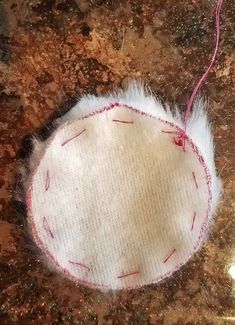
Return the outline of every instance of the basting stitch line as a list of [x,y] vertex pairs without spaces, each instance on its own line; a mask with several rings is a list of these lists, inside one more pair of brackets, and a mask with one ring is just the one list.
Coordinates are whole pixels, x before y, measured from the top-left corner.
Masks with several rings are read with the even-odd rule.
[[80,133],[69,139],[62,143],[61,146],[64,146],[65,145],[69,142],[78,137],[84,132],[87,130],[85,129],[83,129]]
[[45,216],[43,218],[43,226],[45,230],[46,230],[49,235],[50,233],[50,235],[54,240],[54,236],[52,232]]
[[194,228],[195,220],[196,216],[196,212],[194,212],[192,224],[191,228],[191,232]]
[[169,131],[161,130],[162,133],[171,134],[178,134],[177,131]]
[[194,172],[192,172],[192,173],[197,190],[198,189],[198,185],[196,177]]
[[111,121],[125,124],[134,124],[134,122],[132,121],[127,121],[115,119],[114,119]]
[[117,276],[118,279],[133,275],[135,275],[139,274],[139,271],[136,271],[129,273]]
[[69,263],[73,265],[77,265],[81,267],[85,268],[90,271],[91,270],[88,266],[83,263],[81,263],[69,260]]
[[174,250],[167,256],[163,262],[164,263],[166,263],[170,258],[176,251],[176,249],[172,249]]
[[49,170],[47,170],[46,175],[45,192],[46,191],[49,189],[50,185],[50,181]]

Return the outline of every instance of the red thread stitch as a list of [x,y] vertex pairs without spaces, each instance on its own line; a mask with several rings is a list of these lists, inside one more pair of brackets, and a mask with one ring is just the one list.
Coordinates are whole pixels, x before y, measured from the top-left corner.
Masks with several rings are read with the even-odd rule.
[[198,185],[196,177],[194,172],[192,172],[192,173],[197,190],[198,189]]
[[173,249],[173,250],[165,259],[163,263],[166,263],[170,258],[176,251],[176,249]]
[[69,260],[70,265],[71,264],[80,266],[85,268],[90,271],[90,268],[86,265],[82,263],[77,262]]
[[177,135],[178,138],[173,137],[173,143],[178,146],[182,147],[185,152],[185,142],[187,138],[187,137],[184,131],[180,129],[176,131],[167,131],[163,130],[161,131],[162,133],[173,134]]
[[50,181],[49,170],[47,170],[46,176],[45,191],[47,191],[49,189],[50,185]]
[[183,150],[185,148],[185,144],[184,139],[180,136],[177,138],[173,138],[173,143],[178,146],[181,147],[183,147]]
[[124,274],[116,277],[120,279],[121,278],[127,277],[128,276],[135,275],[139,274],[139,271],[134,271],[136,272],[130,272],[132,273]]
[[52,232],[45,216],[43,218],[43,226],[44,228],[50,236],[54,239],[54,236]]
[[83,130],[78,134],[71,138],[62,143],[61,146],[63,146],[67,144],[69,142],[78,137],[84,132],[87,130],[85,129]]
[[191,232],[194,228],[195,220],[196,216],[196,212],[194,212],[192,224],[191,228]]
[[114,119],[111,121],[125,124],[132,124],[135,122],[131,121],[127,121],[115,119]]

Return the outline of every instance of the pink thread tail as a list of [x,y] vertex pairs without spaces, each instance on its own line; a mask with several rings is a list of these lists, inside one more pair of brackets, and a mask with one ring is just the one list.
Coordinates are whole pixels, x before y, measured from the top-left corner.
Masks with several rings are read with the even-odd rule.
[[183,147],[185,150],[186,131],[191,109],[197,93],[203,82],[206,78],[211,69],[212,66],[214,62],[218,51],[220,35],[220,13],[223,0],[217,0],[215,17],[216,19],[216,39],[215,46],[211,60],[206,70],[201,77],[194,88],[192,93],[187,104],[186,109],[183,125],[184,125],[184,129],[183,131],[181,130],[177,132],[178,134],[178,139],[174,139],[174,143],[179,146]]
[[54,239],[54,236],[52,232],[45,216],[43,218],[43,226],[44,228],[50,236]]
[[191,232],[194,228],[196,215],[196,212],[194,212],[192,224],[191,228]]
[[164,263],[166,263],[176,251],[176,249],[172,249],[174,250],[167,256],[163,262]]
[[46,191],[49,189],[50,185],[50,181],[49,170],[47,170],[46,175],[45,192]]
[[186,133],[187,124],[192,106],[196,95],[203,82],[206,78],[215,60],[215,56],[216,57],[219,45],[220,33],[220,13],[223,0],[218,0],[216,6],[216,41],[214,51],[209,65],[204,73],[197,83],[191,95],[187,105],[186,110],[184,121],[184,130]]
[[131,121],[127,121],[115,119],[114,119],[111,121],[125,124],[132,124],[135,122]]
[[85,129],[83,129],[80,133],[69,139],[62,143],[61,146],[64,146],[65,145],[74,139],[78,137],[87,130]]
[[70,264],[79,266],[85,268],[90,271],[90,268],[86,265],[82,263],[77,262],[69,260],[69,262]]
[[196,188],[198,189],[198,185],[196,177],[194,172],[192,172],[192,173],[194,180]]
[[136,272],[132,272],[130,273],[117,276],[118,279],[130,276],[139,274],[139,271],[134,271]]

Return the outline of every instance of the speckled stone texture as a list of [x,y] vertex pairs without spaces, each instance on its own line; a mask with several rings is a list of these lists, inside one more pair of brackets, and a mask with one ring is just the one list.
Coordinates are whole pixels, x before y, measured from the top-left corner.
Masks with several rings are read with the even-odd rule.
[[55,116],[69,108],[77,97],[86,92],[103,94],[118,87],[126,87],[130,78],[140,78],[165,102],[170,104],[177,103],[183,112],[192,89],[209,60],[214,46],[214,2],[205,0],[129,0],[125,1],[99,0],[36,0],[26,1],[0,0],[0,169],[0,324],[154,324],[175,325],[185,324],[218,325],[233,324],[235,320],[234,309],[235,284],[231,274],[231,266],[235,264],[234,241],[234,161],[234,122],[235,94],[234,83],[235,41],[234,37],[235,23],[235,7],[232,0],[225,0],[222,7],[221,43],[216,62],[201,92],[209,98],[209,114],[213,125],[216,147],[216,164],[224,185],[223,200],[218,210],[215,222],[208,239],[201,251],[170,279],[159,285],[152,285],[142,289],[114,294],[106,294],[72,283],[49,270],[41,261],[40,254],[31,243],[25,231],[25,207],[14,200],[18,192],[20,178],[16,171],[20,169],[20,159],[27,157],[31,150],[30,134],[39,132],[43,138],[48,134],[46,123]]

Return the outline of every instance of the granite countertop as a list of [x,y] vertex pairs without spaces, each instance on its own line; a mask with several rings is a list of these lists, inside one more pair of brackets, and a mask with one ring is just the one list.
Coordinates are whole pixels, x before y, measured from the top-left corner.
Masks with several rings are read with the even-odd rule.
[[234,87],[235,47],[235,7],[232,0],[224,1],[222,8],[221,44],[216,62],[202,90],[202,94],[207,96],[209,105],[208,109],[215,137],[216,166],[223,182],[224,194],[208,239],[201,250],[179,271],[160,285],[151,285],[138,290],[116,293],[105,293],[74,284],[51,271],[41,262],[37,251],[28,239],[25,228],[25,206],[14,201],[19,188],[21,160],[30,153],[30,135],[40,130],[59,110],[70,108],[76,97],[87,92],[103,94],[118,87],[125,88],[131,78],[138,78],[144,81],[160,99],[171,105],[177,103],[182,111],[193,87],[207,64],[213,50],[215,37],[214,18],[214,2],[206,0],[122,0],[118,1],[108,0],[34,0],[28,1],[0,0],[0,176],[0,324],[162,324],[167,325],[194,324],[211,325],[235,323],[235,307],[234,192],[235,181],[234,174],[234,125],[235,91]]

